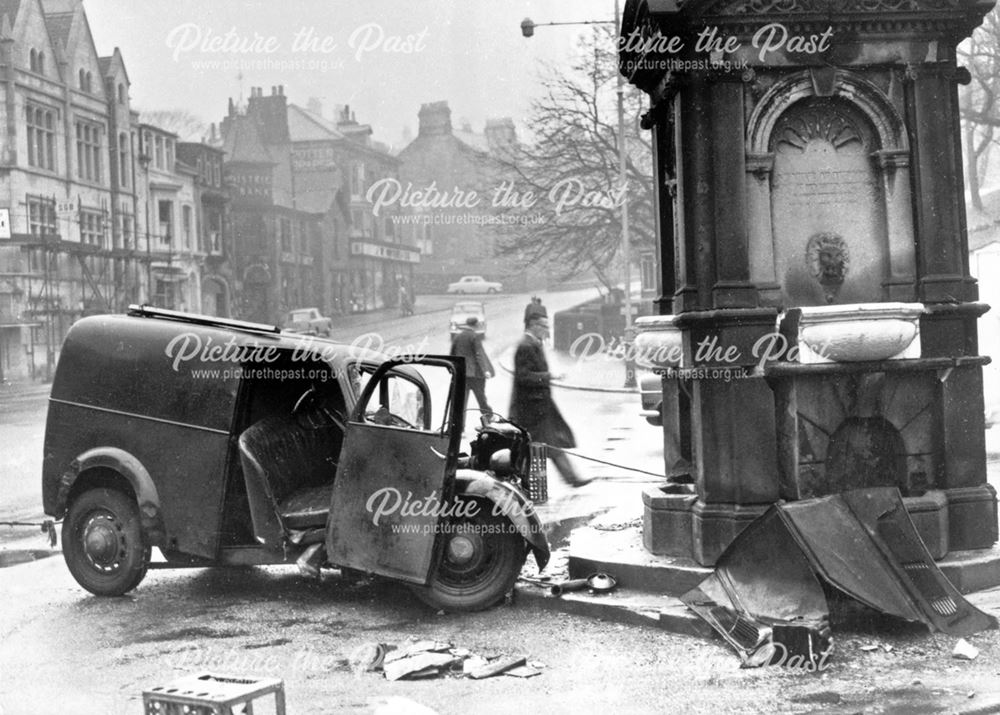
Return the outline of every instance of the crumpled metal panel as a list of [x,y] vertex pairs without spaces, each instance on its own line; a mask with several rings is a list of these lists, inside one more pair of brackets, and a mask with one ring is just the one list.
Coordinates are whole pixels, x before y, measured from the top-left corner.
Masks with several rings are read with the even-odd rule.
[[713,574],[681,598],[735,648],[746,666],[788,662],[793,656],[815,667],[833,648],[828,623],[829,609],[818,578],[876,610],[909,620],[922,622],[934,629],[960,638],[997,625],[996,619],[970,605],[937,567],[910,520],[897,488],[859,489],[820,498],[775,505],[743,531],[720,557]]

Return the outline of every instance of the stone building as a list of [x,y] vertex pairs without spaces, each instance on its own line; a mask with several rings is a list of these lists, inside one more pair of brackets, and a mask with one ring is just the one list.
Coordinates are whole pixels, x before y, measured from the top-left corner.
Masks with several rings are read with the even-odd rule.
[[[409,207],[405,211],[415,222],[403,224],[410,240],[422,250],[421,263],[416,269],[415,279],[418,292],[441,292],[448,283],[468,274],[481,274],[489,280],[501,280],[508,284],[512,278],[495,255],[495,235],[490,228],[476,222],[476,214],[489,211],[491,190],[499,184],[500,169],[492,157],[517,142],[516,130],[510,118],[488,120],[484,134],[476,134],[466,122],[458,128],[453,127],[450,108],[446,100],[421,105],[418,134],[399,154],[399,178],[403,190],[409,185],[413,191],[436,191],[449,196],[441,199],[460,205],[443,208]],[[486,197],[475,207],[462,206],[461,196],[474,191]]]
[[228,113],[221,125],[221,147],[226,154],[224,173],[230,196],[229,220],[233,251],[231,265],[239,298],[231,310],[236,316],[253,321],[277,324],[288,310],[305,306],[329,310],[324,297],[321,262],[315,260],[320,251],[322,214],[300,209],[297,202],[287,104],[283,87],[272,87],[271,95],[265,95],[262,88],[253,87],[245,109],[238,109],[231,100]]
[[119,309],[143,295],[146,270],[142,248],[137,242],[136,219],[135,114],[129,106],[129,81],[120,52],[99,58],[81,0],[1,0],[0,5],[0,94],[5,128],[0,137],[0,341],[0,379],[21,380],[50,377],[63,338],[71,323],[82,315]]
[[330,298],[332,312],[350,312],[396,306],[401,286],[412,291],[414,269],[420,263],[420,252],[397,226],[398,206],[389,206],[375,212],[368,198],[369,189],[381,180],[396,180],[399,162],[387,149],[371,139],[371,126],[358,123],[348,106],[337,108],[337,121],[327,120],[318,101],[310,99],[309,110],[289,104],[288,119],[292,142],[297,201],[301,207],[325,215],[322,253],[325,265],[324,285]]
[[139,162],[144,179],[138,184],[146,227],[145,243],[149,262],[149,293],[152,304],[163,308],[197,312],[201,305],[201,266],[204,254],[199,243],[195,196],[196,169],[177,159],[177,135],[148,124],[139,124]]
[[201,304],[196,310],[204,314],[226,317],[231,315],[231,301],[233,278],[230,261],[234,256],[226,225],[226,216],[228,197],[223,180],[224,151],[205,143],[180,142],[176,144],[177,157],[185,165],[194,169],[194,194],[195,216],[198,253],[201,260]]

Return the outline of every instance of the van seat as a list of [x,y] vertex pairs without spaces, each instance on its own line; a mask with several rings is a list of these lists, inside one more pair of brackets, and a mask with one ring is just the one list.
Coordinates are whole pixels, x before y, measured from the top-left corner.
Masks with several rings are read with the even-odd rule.
[[275,546],[293,529],[324,527],[331,500],[336,464],[344,436],[338,426],[330,423],[315,427],[303,426],[294,417],[281,415],[264,418],[245,430],[239,437],[239,449],[255,536],[260,543]]
[[279,504],[278,511],[282,521],[287,528],[294,529],[306,529],[325,526],[331,503],[333,491],[333,483],[312,487],[299,489],[293,492]]

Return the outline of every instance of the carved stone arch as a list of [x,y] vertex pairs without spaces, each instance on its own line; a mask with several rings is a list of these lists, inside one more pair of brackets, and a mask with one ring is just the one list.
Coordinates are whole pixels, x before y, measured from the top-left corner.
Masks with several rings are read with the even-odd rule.
[[[908,151],[908,142],[902,119],[885,94],[878,87],[856,74],[838,69],[832,96],[847,101],[864,113],[875,129],[880,151],[894,153]],[[779,81],[769,89],[757,103],[749,119],[747,129],[747,152],[752,155],[763,155],[769,151],[769,143],[775,126],[786,110],[800,100],[817,96],[812,74],[807,70],[792,75]]]
[[788,255],[804,256],[805,247],[790,248],[782,237],[787,233],[787,213],[776,203],[780,194],[774,193],[775,163],[778,156],[774,143],[776,130],[794,113],[818,100],[829,99],[842,106],[844,119],[853,115],[864,124],[865,145],[874,184],[872,195],[876,200],[870,213],[879,223],[862,233],[870,237],[858,245],[877,248],[880,280],[869,270],[864,290],[856,281],[845,281],[839,300],[846,300],[856,288],[863,295],[854,302],[886,300],[913,300],[915,293],[915,259],[908,140],[903,120],[883,91],[857,74],[838,69],[834,73],[820,74],[818,70],[796,72],[778,81],[760,98],[749,117],[746,130],[747,209],[751,218],[749,234],[751,280],[756,283],[763,305],[795,306],[796,297],[789,292]]

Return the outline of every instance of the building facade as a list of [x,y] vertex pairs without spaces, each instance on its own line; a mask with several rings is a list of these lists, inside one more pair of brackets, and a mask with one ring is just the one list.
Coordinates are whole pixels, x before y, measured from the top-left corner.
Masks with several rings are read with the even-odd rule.
[[232,252],[231,269],[235,277],[237,298],[233,307],[234,314],[248,320],[279,324],[286,312],[295,308],[312,307],[328,310],[323,288],[321,261],[315,259],[320,254],[323,214],[300,210],[297,204],[292,162],[292,144],[289,132],[287,103],[282,87],[273,87],[270,95],[265,95],[262,88],[253,87],[246,107],[240,109],[230,100],[229,112],[221,124],[220,146],[225,152],[224,175],[230,196],[229,213]]
[[[419,110],[419,134],[397,155],[400,161],[399,176],[402,188],[429,195],[436,191],[443,201],[451,205],[440,208],[412,205],[403,210],[413,220],[403,223],[405,233],[421,250],[421,263],[416,269],[415,281],[419,292],[443,292],[447,284],[466,274],[479,274],[490,280],[500,280],[510,285],[513,278],[495,254],[496,235],[481,215],[490,211],[490,198],[502,179],[502,169],[494,158],[517,143],[516,131],[511,118],[488,120],[483,134],[474,133],[468,124],[453,127],[450,108],[446,100],[422,105]],[[475,191],[481,198],[477,206],[470,208],[461,198]]]
[[129,81],[120,53],[98,58],[86,16],[79,0],[5,0],[0,3],[0,95],[5,129],[0,138],[0,363],[0,379],[21,380],[50,377],[63,337],[73,321],[86,314],[116,310],[139,298],[144,290],[145,263],[136,243],[137,198],[134,165],[134,114],[129,105]]
[[331,301],[330,312],[339,313],[379,309],[398,305],[402,290],[413,296],[414,268],[420,264],[420,251],[397,225],[400,213],[398,204],[375,210],[368,196],[370,188],[385,180],[398,181],[399,161],[384,147],[371,140],[371,126],[358,123],[349,107],[337,107],[335,121],[324,118],[321,105],[312,99],[308,109],[289,104],[288,115],[292,141],[297,201],[325,215],[322,252],[325,268],[325,284]]

